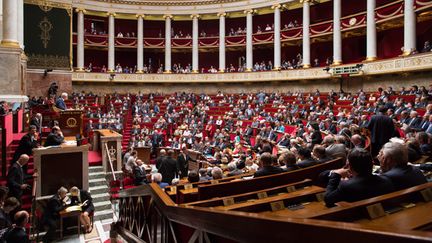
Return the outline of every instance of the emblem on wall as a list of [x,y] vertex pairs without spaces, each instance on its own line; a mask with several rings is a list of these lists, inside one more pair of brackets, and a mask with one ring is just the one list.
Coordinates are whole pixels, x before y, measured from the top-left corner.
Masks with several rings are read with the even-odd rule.
[[66,122],[66,124],[68,128],[72,128],[77,127],[77,120],[74,118],[68,118]]
[[49,21],[47,17],[44,17],[42,21],[40,22],[39,23],[39,27],[41,30],[40,38],[42,42],[45,49],[48,47],[48,44],[51,38],[50,32],[53,28],[53,26],[51,22]]

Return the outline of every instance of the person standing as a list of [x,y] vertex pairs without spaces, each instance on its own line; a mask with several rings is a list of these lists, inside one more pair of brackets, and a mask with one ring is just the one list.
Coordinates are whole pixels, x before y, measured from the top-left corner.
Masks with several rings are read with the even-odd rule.
[[[22,154],[31,155],[32,155],[32,151],[33,149],[38,147],[38,144],[37,139],[38,141],[37,127],[33,125],[32,124],[29,128],[29,132],[25,135],[22,137],[16,150],[14,154],[12,162],[14,162],[18,160]],[[23,172],[27,172],[25,168]]]
[[396,131],[395,127],[391,118],[386,115],[386,108],[380,107],[377,115],[373,115],[370,120],[367,127],[371,132],[371,134],[372,156],[376,156],[379,152],[383,145],[389,141],[392,137],[396,135]]
[[[186,146],[183,146],[180,153],[177,158],[177,166],[180,173],[180,177],[183,178],[183,177],[187,177],[188,174],[189,162],[191,159],[189,155],[187,154],[187,150]],[[164,174],[163,177],[164,178],[165,178]]]
[[67,108],[65,101],[66,99],[67,101],[68,95],[67,93],[62,93],[60,97],[56,100],[56,107],[62,110],[66,110]]
[[[29,159],[29,155],[24,154],[22,155],[21,155],[17,162],[13,163],[11,167],[9,169],[7,176],[7,185],[9,189],[9,196],[17,198],[19,202],[21,202],[21,198],[23,194],[23,191],[29,188],[30,186],[24,182],[32,177],[24,173],[23,168],[24,165],[26,165]],[[38,175],[36,174],[36,172],[34,176]]]

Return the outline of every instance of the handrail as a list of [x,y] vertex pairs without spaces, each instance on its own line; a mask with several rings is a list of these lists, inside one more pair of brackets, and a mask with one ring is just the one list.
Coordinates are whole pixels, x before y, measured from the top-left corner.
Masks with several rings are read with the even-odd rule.
[[36,233],[37,235],[38,231],[36,223],[37,222],[36,215],[36,207],[37,199],[36,201],[37,189],[37,183],[38,177],[33,177],[32,193],[32,197],[31,212],[30,211],[31,219],[30,236],[32,236],[34,239]]
[[[109,145],[105,144],[105,148],[108,156],[108,160],[110,165],[111,172],[113,177],[113,180],[116,180],[116,178],[113,167],[111,156],[109,152],[108,146]],[[117,152],[119,152],[118,150]]]

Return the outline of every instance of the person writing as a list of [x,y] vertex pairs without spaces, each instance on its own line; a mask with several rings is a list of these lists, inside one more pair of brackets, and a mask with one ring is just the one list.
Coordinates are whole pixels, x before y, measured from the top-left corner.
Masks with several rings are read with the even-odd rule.
[[70,206],[81,205],[82,212],[80,216],[80,220],[82,225],[84,225],[86,232],[89,233],[92,231],[92,226],[91,221],[89,215],[93,214],[95,210],[92,200],[92,198],[89,192],[84,190],[81,190],[77,187],[75,186],[70,189],[71,198],[70,196],[71,202]]
[[57,220],[58,222],[60,216],[60,212],[66,208],[66,201],[68,198],[66,197],[67,193],[68,192],[66,188],[62,187],[58,189],[57,193],[50,198],[44,211],[43,217],[42,220],[42,224],[47,228],[48,228],[47,232],[43,238],[43,242],[51,242],[54,240],[54,236],[57,228]]
[[61,130],[58,126],[53,126],[52,129],[51,133],[48,135],[44,145],[45,147],[52,146],[56,146],[60,145],[64,142],[64,138],[63,134]]

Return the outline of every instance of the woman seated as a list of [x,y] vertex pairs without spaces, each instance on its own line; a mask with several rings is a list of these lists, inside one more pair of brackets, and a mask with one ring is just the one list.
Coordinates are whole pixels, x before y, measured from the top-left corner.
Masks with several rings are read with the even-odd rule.
[[94,213],[95,208],[94,207],[90,193],[84,190],[80,190],[79,188],[74,186],[70,190],[71,207],[72,206],[77,205],[81,205],[82,211],[80,218],[81,224],[85,227],[85,231],[86,233],[90,233],[92,231],[92,227],[89,215]]

